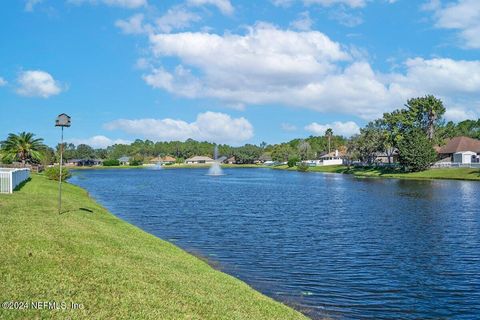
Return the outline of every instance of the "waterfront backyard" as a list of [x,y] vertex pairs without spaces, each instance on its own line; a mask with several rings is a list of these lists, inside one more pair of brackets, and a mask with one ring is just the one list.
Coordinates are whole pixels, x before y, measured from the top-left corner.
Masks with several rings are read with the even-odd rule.
[[225,169],[226,176],[208,177],[206,168],[169,170],[84,170],[76,172],[71,182],[85,188],[97,201],[119,217],[206,260],[215,267],[244,281],[264,294],[294,307],[312,318],[355,319],[440,318],[457,319],[474,317],[480,313],[480,221],[478,194],[480,189],[478,182],[436,180],[424,181],[358,178],[352,175],[320,173],[304,173],[265,169]]

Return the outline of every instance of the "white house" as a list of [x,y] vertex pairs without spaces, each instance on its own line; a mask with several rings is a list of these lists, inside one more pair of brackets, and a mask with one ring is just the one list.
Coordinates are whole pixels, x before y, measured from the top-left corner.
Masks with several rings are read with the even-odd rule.
[[185,160],[185,164],[210,164],[216,162],[212,158],[204,156],[195,156]]
[[457,152],[453,154],[453,163],[465,164],[469,164],[473,162],[478,162],[478,157],[476,152],[470,151],[463,151],[461,152]]
[[118,159],[118,160],[121,166],[122,165],[129,165],[130,159],[130,157],[124,156]]
[[343,164],[343,160],[341,156],[340,155],[338,150],[335,150],[335,151],[324,155],[320,157],[321,162],[322,163],[316,164],[321,166],[336,165],[341,165]]

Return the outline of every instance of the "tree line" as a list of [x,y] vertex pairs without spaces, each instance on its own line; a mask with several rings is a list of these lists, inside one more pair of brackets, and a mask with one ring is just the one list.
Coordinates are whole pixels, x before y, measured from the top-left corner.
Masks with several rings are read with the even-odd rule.
[[[407,170],[416,171],[427,169],[436,159],[436,153],[433,147],[442,145],[446,138],[462,135],[480,139],[480,120],[466,120],[458,123],[446,122],[443,117],[446,111],[442,101],[434,96],[430,96],[409,99],[403,108],[385,114],[380,118],[370,122],[356,135],[348,139],[334,133],[332,129],[327,129],[323,136],[313,136],[303,139],[294,139],[288,142],[273,144],[263,142],[258,145],[251,144],[235,147],[225,144],[218,145],[219,155],[229,157],[235,157],[238,164],[249,164],[259,160],[295,163],[302,160],[314,159],[338,149],[344,149],[348,160],[373,164],[379,153],[386,155],[390,164],[396,154],[401,165]],[[65,161],[76,159],[117,159],[123,156],[129,156],[138,164],[155,157],[173,156],[179,162],[196,155],[213,157],[215,144],[209,142],[190,139],[183,141],[156,142],[138,139],[130,144],[117,144],[104,148],[94,148],[85,144],[64,143],[62,147]],[[34,134],[23,132],[18,134],[10,134],[5,140],[0,142],[0,158],[3,163],[20,162],[40,163],[46,165],[58,162],[61,147],[60,143],[54,148],[47,147],[41,138],[36,138]]]
[[[213,157],[215,144],[208,142],[201,142],[190,139],[184,141],[156,142],[138,139],[130,144],[117,144],[104,148],[94,148],[85,144],[76,145],[69,143],[63,143],[63,158],[65,162],[75,159],[99,159],[106,160],[117,159],[123,156],[128,156],[137,162],[143,162],[155,157],[173,156],[181,163],[186,159],[198,155]],[[327,152],[328,148],[337,148],[345,144],[347,140],[343,137],[330,134],[324,137],[312,136],[305,139],[295,139],[288,142],[273,145],[263,142],[258,145],[251,144],[235,147],[224,144],[218,145],[219,155],[229,157],[235,157],[236,162],[240,164],[251,164],[258,160],[270,160],[282,162],[294,159],[302,160],[314,158],[323,153]],[[4,163],[10,163],[14,161],[49,164],[59,161],[60,150],[62,146],[58,144],[54,149],[43,144],[43,139],[35,138],[33,134],[24,132],[17,134],[10,134],[6,140],[1,142],[1,158]]]

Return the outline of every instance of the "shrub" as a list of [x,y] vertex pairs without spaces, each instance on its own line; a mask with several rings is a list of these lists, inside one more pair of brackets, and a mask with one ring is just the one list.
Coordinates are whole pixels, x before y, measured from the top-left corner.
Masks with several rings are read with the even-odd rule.
[[298,167],[297,165],[297,170],[301,172],[306,172],[309,168],[308,164],[304,163],[299,163]]
[[[55,180],[58,181],[60,177],[60,170],[59,166],[55,166],[53,167],[49,167],[44,170],[44,173],[47,178],[51,180]],[[62,181],[64,181],[71,177],[71,173],[70,172],[67,168],[63,167],[62,168]]]
[[118,160],[114,159],[108,159],[103,162],[103,166],[119,166],[120,164],[120,162]]
[[290,168],[295,166],[298,161],[299,163],[300,159],[297,157],[293,157],[289,159],[287,163],[288,167],[290,167]]
[[129,164],[131,166],[141,166],[143,163],[143,161],[138,159],[134,159],[130,161]]

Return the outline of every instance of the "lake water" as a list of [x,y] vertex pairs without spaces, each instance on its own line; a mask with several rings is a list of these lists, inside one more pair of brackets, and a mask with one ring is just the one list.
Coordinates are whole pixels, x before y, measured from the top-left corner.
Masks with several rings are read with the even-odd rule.
[[157,170],[134,169],[130,170],[99,170],[77,171],[71,182],[87,189],[93,197],[119,217],[159,237],[206,258],[223,271],[241,279],[263,293],[291,305],[313,318],[354,319],[471,319],[480,317],[480,183],[456,181],[416,181],[377,179],[359,179],[346,175],[290,172],[267,169],[225,169],[226,176],[216,177],[206,176],[207,169],[187,169]]

